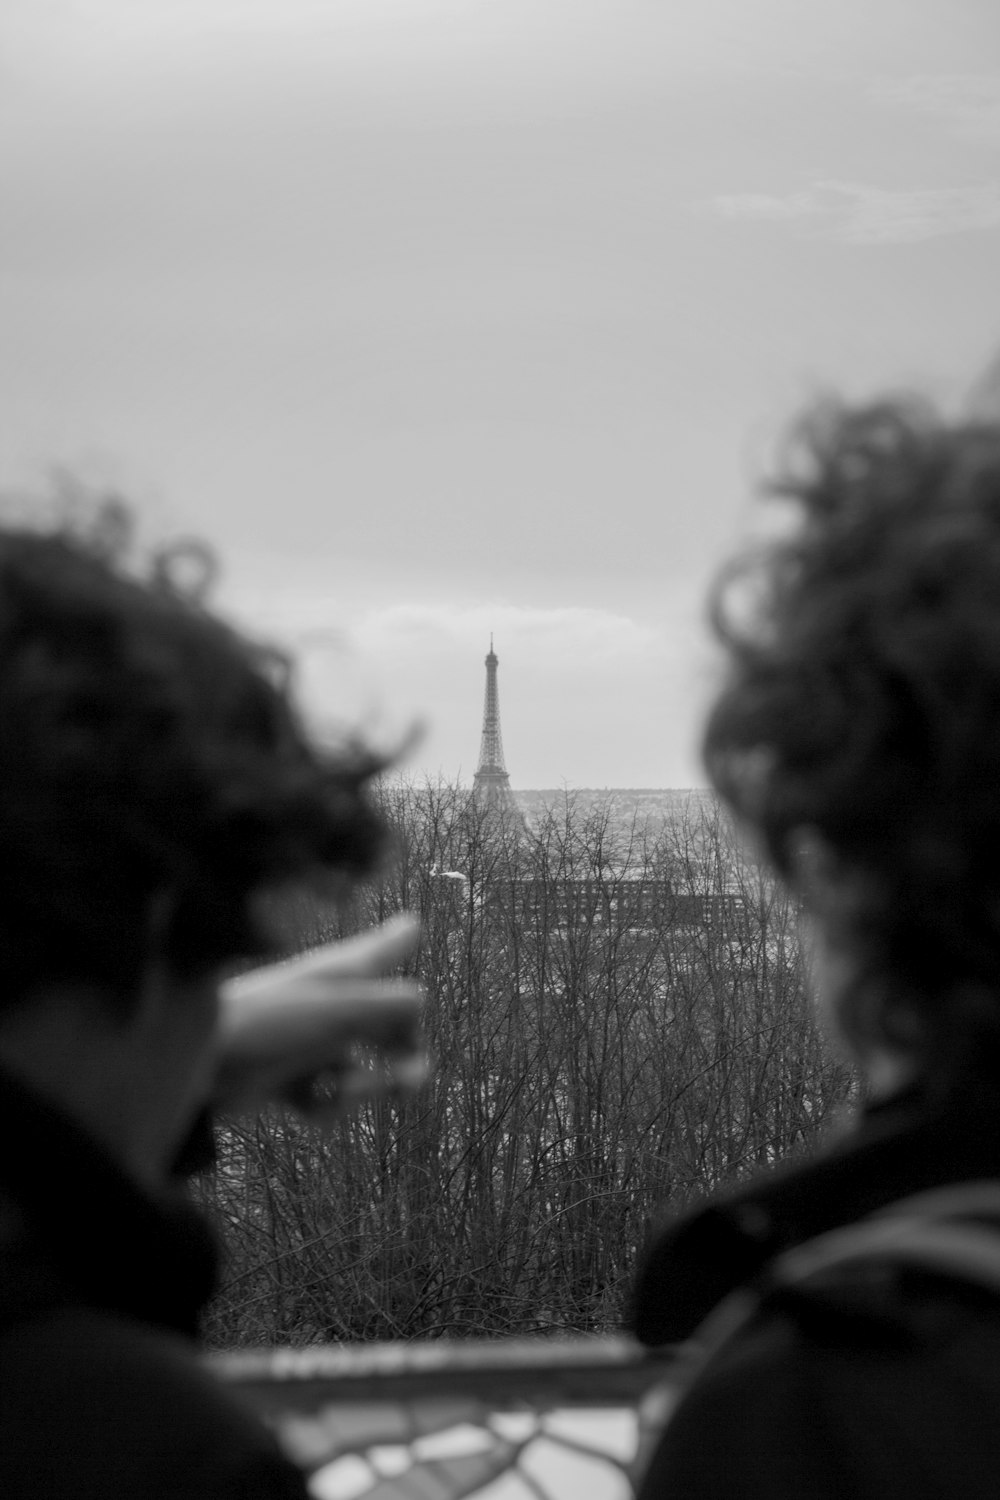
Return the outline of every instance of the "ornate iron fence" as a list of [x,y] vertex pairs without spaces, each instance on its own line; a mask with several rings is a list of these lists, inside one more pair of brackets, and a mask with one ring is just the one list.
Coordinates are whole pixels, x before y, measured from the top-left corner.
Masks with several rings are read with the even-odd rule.
[[315,1500],[554,1500],[628,1500],[677,1389],[677,1359],[668,1352],[652,1354],[627,1338],[545,1338],[524,1340],[478,1340],[261,1350],[212,1355],[209,1362],[223,1378],[238,1388],[276,1432],[290,1455],[307,1471]]

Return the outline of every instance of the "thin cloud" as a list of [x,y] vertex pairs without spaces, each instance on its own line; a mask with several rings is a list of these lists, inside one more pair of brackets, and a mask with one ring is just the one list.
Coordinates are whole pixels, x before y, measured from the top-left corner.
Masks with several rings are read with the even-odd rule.
[[826,236],[851,244],[881,244],[912,243],[944,236],[994,229],[1000,224],[1000,183],[993,181],[952,188],[889,189],[850,181],[822,180],[803,191],[783,196],[757,193],[717,196],[710,205],[720,218],[797,223],[805,234]]
[[596,653],[606,659],[647,652],[658,644],[658,632],[648,625],[616,612],[588,607],[539,607],[500,605],[449,606],[443,605],[399,605],[372,612],[352,629],[351,636],[362,650],[419,649],[433,641],[438,649],[468,651],[472,645],[486,649],[490,637],[509,651],[540,650],[551,656],[583,650],[592,660]]
[[940,120],[949,132],[968,140],[1000,148],[1000,72],[976,74],[924,74],[901,78],[885,77],[875,80],[869,90],[869,97],[878,105],[915,111]]
[[[407,656],[428,650],[465,656],[487,650],[491,633],[507,650],[564,654],[580,651],[612,659],[653,652],[664,644],[664,629],[616,611],[589,606],[539,606],[489,602],[471,604],[407,602],[347,614],[332,601],[329,592],[315,593],[303,586],[283,592],[272,588],[265,592],[228,589],[223,604],[232,617],[257,636],[274,641],[302,657],[325,650],[341,656]],[[669,591],[670,635],[699,610],[700,594],[675,582]]]

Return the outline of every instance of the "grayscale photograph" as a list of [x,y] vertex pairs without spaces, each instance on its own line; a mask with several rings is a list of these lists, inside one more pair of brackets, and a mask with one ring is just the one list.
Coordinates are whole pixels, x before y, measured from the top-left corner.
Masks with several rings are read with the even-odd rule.
[[0,1496],[5,1500],[996,1500],[1000,1493],[1000,9],[994,0],[4,0],[0,17]]

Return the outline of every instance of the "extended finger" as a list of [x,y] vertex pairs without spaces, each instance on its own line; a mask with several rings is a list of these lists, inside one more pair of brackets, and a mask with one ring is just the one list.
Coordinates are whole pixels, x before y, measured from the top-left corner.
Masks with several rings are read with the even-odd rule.
[[337,940],[278,963],[265,966],[225,981],[223,995],[237,999],[269,990],[276,981],[283,986],[319,975],[331,978],[353,976],[373,979],[402,963],[414,950],[420,937],[420,924],[410,913],[401,913],[382,925],[347,939]]
[[381,1041],[418,1030],[423,1006],[423,990],[417,981],[406,979],[387,980],[341,979],[317,976],[283,984],[279,993],[264,992],[254,995],[228,994],[224,999],[220,1021],[221,1051],[239,1056],[262,1055],[286,1056],[300,1046],[322,1047],[354,1040]]
[[405,961],[416,948],[420,934],[420,922],[412,914],[403,912],[381,925],[310,951],[292,960],[297,971],[306,976],[317,971],[334,975],[339,974],[375,977]]

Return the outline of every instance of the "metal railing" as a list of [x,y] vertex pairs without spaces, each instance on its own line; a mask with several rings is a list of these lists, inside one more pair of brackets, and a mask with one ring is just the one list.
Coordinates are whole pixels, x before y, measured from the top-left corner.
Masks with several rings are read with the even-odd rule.
[[669,1409],[676,1387],[678,1361],[670,1352],[650,1353],[628,1338],[541,1338],[536,1339],[447,1341],[253,1350],[209,1356],[211,1367],[249,1401],[307,1473],[316,1500],[460,1500],[480,1494],[522,1500],[628,1500]]

